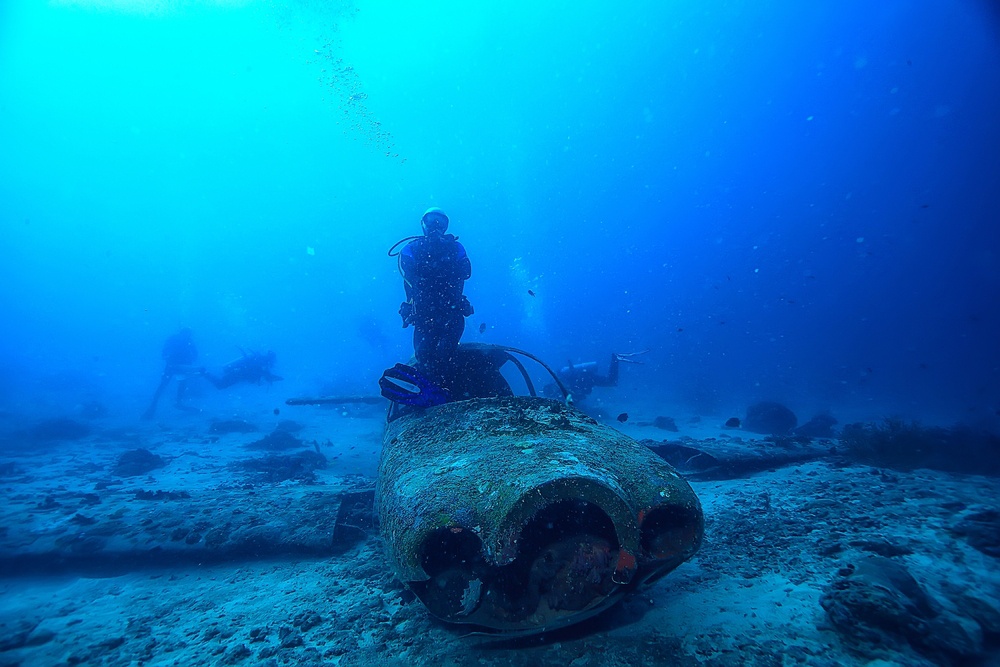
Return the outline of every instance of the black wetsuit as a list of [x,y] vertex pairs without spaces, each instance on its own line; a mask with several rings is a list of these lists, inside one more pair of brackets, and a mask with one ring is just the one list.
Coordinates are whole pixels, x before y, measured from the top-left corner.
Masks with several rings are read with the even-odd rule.
[[[597,362],[587,362],[569,365],[559,370],[558,375],[560,380],[572,396],[575,401],[582,401],[590,394],[595,386],[608,387],[617,386],[619,378],[620,362],[618,355],[612,354],[608,374],[604,376],[597,373]],[[545,395],[557,396],[557,388],[553,385],[549,385],[544,388]]]
[[417,238],[401,250],[399,263],[407,298],[400,309],[404,327],[414,325],[414,350],[418,367],[436,379],[442,379],[446,377],[465,327],[465,318],[473,313],[473,307],[463,293],[465,281],[471,277],[471,263],[464,248],[454,235],[434,234]]
[[199,371],[192,367],[198,357],[198,352],[189,329],[183,329],[168,338],[163,345],[161,355],[165,363],[160,382],[156,390],[149,406],[143,415],[143,419],[150,419],[154,416],[158,402],[160,398],[172,379],[176,376],[182,376],[178,383],[175,406],[180,409],[190,409],[183,405],[182,400],[187,388],[186,376]]
[[223,389],[239,383],[259,384],[262,380],[271,383],[282,380],[280,376],[274,375],[271,371],[276,358],[273,353],[265,354],[252,352],[224,366],[220,377],[205,373],[206,378],[218,389]]

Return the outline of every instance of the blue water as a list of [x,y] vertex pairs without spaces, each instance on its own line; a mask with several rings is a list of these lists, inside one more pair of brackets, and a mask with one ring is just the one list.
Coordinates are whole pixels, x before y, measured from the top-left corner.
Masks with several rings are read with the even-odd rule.
[[323,392],[373,393],[379,373],[412,351],[396,313],[403,290],[388,246],[419,231],[419,215],[429,205],[444,207],[474,263],[467,293],[476,308],[465,337],[529,348],[555,365],[649,348],[646,365],[626,368],[622,400],[661,402],[681,412],[730,416],[757,399],[784,401],[803,416],[826,408],[843,417],[875,418],[891,414],[928,421],[997,427],[1000,420],[1000,203],[1000,18],[990,3],[968,0],[811,3],[733,2],[504,2],[236,2],[198,3],[109,0],[50,2],[7,0],[0,7],[0,405],[14,415],[56,414],[79,402],[98,399],[123,420],[137,419],[158,381],[161,342],[183,325],[194,329],[203,364],[217,368],[246,349],[275,349],[283,381],[269,398]]

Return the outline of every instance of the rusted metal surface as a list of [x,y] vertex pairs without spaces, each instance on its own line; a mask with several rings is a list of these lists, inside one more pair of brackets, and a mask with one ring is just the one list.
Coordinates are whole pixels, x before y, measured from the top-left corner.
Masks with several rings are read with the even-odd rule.
[[638,443],[559,401],[535,397],[503,397],[458,401],[404,415],[387,424],[376,492],[380,525],[396,575],[441,619],[507,632],[537,632],[574,623],[610,606],[630,589],[657,579],[693,555],[702,541],[703,521],[700,503],[689,485],[663,460]]

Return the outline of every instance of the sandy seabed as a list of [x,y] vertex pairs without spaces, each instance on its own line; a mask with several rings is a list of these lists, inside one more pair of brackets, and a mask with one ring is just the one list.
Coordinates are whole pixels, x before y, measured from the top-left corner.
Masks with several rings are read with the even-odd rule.
[[[1000,554],[990,546],[991,517],[1000,503],[1000,482],[994,478],[922,470],[903,472],[873,468],[830,457],[771,468],[743,478],[692,481],[706,512],[706,539],[699,553],[670,575],[587,623],[538,637],[510,639],[475,634],[435,621],[389,572],[376,530],[357,530],[330,546],[344,497],[371,488],[381,439],[381,415],[324,412],[295,434],[300,448],[257,444],[270,432],[212,432],[206,418],[185,418],[181,427],[160,425],[100,430],[82,440],[0,452],[0,666],[106,665],[572,665],[996,665],[1000,620]],[[720,435],[713,425],[675,434],[630,425],[626,430],[636,438],[689,437],[688,445]],[[146,449],[163,464],[139,475],[121,467],[123,453]],[[298,451],[322,453],[326,467],[296,468]],[[279,471],[246,463],[267,458]]]

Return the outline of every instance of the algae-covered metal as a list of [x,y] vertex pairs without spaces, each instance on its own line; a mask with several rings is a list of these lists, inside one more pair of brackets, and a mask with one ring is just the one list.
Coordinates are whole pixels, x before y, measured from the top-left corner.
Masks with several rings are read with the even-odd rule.
[[386,425],[376,493],[381,529],[395,573],[436,616],[450,622],[471,624],[503,632],[532,633],[569,625],[605,609],[632,588],[654,581],[696,553],[703,535],[703,513],[694,491],[668,464],[634,440],[562,402],[545,398],[505,396],[456,401],[398,416]]

